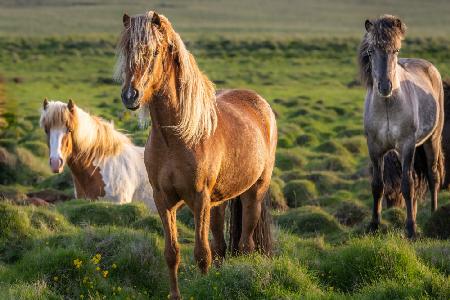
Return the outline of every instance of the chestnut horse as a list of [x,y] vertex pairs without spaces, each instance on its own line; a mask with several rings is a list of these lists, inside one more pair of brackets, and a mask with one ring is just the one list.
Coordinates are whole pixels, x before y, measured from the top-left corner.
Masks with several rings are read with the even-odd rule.
[[441,77],[438,71],[431,63],[421,59],[409,59],[397,57],[401,47],[401,43],[406,33],[406,27],[401,20],[394,16],[386,15],[372,21],[366,20],[365,26],[367,31],[360,45],[359,56],[361,78],[367,89],[365,101],[364,126],[370,157],[373,167],[372,190],[374,203],[371,227],[375,231],[380,223],[381,202],[384,190],[383,175],[384,155],[392,149],[398,153],[402,168],[401,191],[407,207],[406,229],[409,237],[414,237],[416,233],[416,222],[417,202],[414,197],[413,167],[416,147],[423,146],[426,163],[427,179],[431,195],[432,211],[437,210],[437,196],[443,177],[438,166],[443,163],[441,143],[444,118],[443,87]]
[[[247,90],[226,90],[216,94],[213,84],[199,69],[194,58],[187,49],[167,18],[151,11],[144,14],[131,17],[125,14],[123,18],[124,27],[118,47],[119,57],[116,76],[122,80],[122,101],[128,109],[134,110],[140,107],[149,113],[152,121],[151,132],[145,148],[145,163],[150,181],[153,187],[156,205],[164,227],[165,237],[165,257],[169,269],[171,297],[175,299],[180,298],[177,279],[177,272],[180,261],[180,252],[177,240],[176,211],[184,203],[193,211],[195,222],[195,259],[202,272],[207,272],[212,260],[208,237],[210,222],[214,240],[213,245],[214,254],[223,258],[226,249],[223,230],[225,201],[240,196],[242,224],[239,245],[240,252],[247,253],[255,249],[254,233],[258,224],[264,223],[261,212],[265,209],[264,200],[268,190],[274,164],[277,139],[277,130],[275,116],[269,104],[255,92]],[[270,239],[270,229],[264,238]],[[271,249],[260,249],[267,252]]]
[[71,171],[75,189],[75,198],[102,199],[120,204],[127,203],[135,200],[142,201],[152,210],[157,211],[152,196],[152,189],[146,178],[146,171],[143,165],[144,148],[133,145],[127,136],[115,130],[112,124],[90,115],[74,104],[70,99],[68,104],[58,101],[50,101],[44,100],[40,121],[41,127],[45,129],[50,155],[49,164],[54,173],[61,173],[66,161]]

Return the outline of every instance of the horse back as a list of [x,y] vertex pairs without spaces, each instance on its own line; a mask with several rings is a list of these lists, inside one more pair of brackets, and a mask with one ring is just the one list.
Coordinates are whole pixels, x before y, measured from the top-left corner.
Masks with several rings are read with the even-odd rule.
[[399,63],[406,72],[405,80],[401,82],[402,88],[406,98],[413,103],[410,103],[417,108],[417,123],[418,127],[417,138],[418,144],[422,143],[434,132],[436,128],[440,131],[442,131],[444,113],[442,82],[440,74],[436,68],[428,61],[421,59],[411,59],[400,59]]
[[255,92],[250,90],[236,89],[230,90],[219,90],[216,95],[219,114],[221,123],[227,123],[223,126],[232,129],[231,127],[245,126],[246,127],[250,126],[252,130],[258,130],[264,137],[267,145],[272,145],[275,138],[276,141],[276,123],[274,114],[270,106],[267,101]]

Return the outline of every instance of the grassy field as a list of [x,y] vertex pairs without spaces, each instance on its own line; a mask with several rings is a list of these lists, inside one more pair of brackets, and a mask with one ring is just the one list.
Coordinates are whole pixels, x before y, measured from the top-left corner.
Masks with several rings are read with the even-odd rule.
[[[445,77],[450,76],[450,42],[448,38],[450,5],[447,1],[400,1],[392,2],[343,1],[339,6],[333,1],[264,1],[255,9],[255,1],[173,1],[156,3],[154,7],[168,16],[183,35],[200,66],[219,88],[249,88],[257,91],[270,102],[277,115],[279,131],[279,145],[271,190],[276,248],[274,257],[269,259],[257,255],[227,259],[222,268],[214,268],[205,276],[201,276],[194,264],[192,217],[185,208],[178,214],[183,258],[180,274],[181,292],[186,299],[450,299],[450,241],[431,238],[436,234],[448,231],[449,219],[444,210],[431,216],[428,198],[420,204],[418,215],[420,238],[412,243],[403,237],[405,210],[396,208],[383,211],[383,228],[379,235],[366,235],[371,203],[367,151],[362,130],[362,113],[364,92],[357,81],[356,51],[364,18],[389,10],[405,17],[411,33],[402,49],[401,56],[425,58],[434,63]],[[85,110],[114,121],[115,125],[128,133],[136,144],[143,145],[149,130],[139,128],[135,115],[123,107],[120,100],[120,87],[111,80],[115,59],[115,35],[120,29],[121,14],[125,10],[133,14],[148,9],[146,1],[134,1],[128,6],[120,2],[99,0],[75,3],[71,1],[30,1],[25,6],[16,1],[0,1],[0,109],[4,112],[0,127],[0,207],[0,299],[164,299],[168,292],[166,269],[162,251],[163,237],[159,217],[148,213],[142,205],[112,206],[106,203],[76,200],[47,207],[17,206],[27,192],[51,189],[73,196],[70,174],[52,176],[48,166],[48,153],[43,130],[38,127],[39,110],[44,98],[65,100],[71,98]],[[450,193],[444,190],[440,195],[440,206],[450,205]]]

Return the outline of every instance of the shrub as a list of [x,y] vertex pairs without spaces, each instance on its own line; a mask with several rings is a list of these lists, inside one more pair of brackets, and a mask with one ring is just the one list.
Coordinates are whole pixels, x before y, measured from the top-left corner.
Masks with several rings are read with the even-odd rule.
[[450,204],[441,207],[435,212],[434,212],[425,225],[424,230],[425,235],[436,238],[445,239],[450,238]]
[[305,179],[298,180],[293,180],[287,183],[284,188],[283,191],[289,207],[297,207],[307,203],[318,196],[317,190],[313,182]]
[[28,141],[22,144],[26,149],[27,149],[37,156],[43,157],[48,155],[48,148],[46,144],[40,141]]
[[425,274],[427,270],[418,260],[414,252],[407,242],[397,238],[363,237],[365,238],[349,240],[348,244],[337,247],[323,255],[319,268],[319,275],[323,283],[344,292],[356,291],[365,286],[370,285],[378,281],[391,280],[395,280],[401,282],[409,282],[419,279]]
[[366,139],[362,136],[354,136],[349,138],[345,138],[342,142],[342,144],[351,154],[356,155],[366,154],[368,150],[367,151],[367,146]]
[[281,215],[276,219],[278,224],[283,228],[294,233],[304,236],[315,236],[321,234],[331,234],[342,233],[344,230],[336,219],[331,215],[319,207],[311,206],[306,206],[290,210],[289,211]]
[[313,146],[317,144],[318,142],[318,140],[316,136],[312,134],[306,133],[304,134],[302,134],[297,137],[296,140],[297,145],[302,146]]
[[323,143],[319,145],[316,149],[321,152],[330,153],[330,154],[347,156],[350,154],[349,153],[346,148],[342,146],[339,142],[333,140],[329,140],[329,141]]
[[368,209],[356,201],[344,201],[340,203],[335,212],[334,215],[340,223],[349,226],[353,226],[358,223],[362,222],[368,214]]
[[402,229],[405,227],[406,221],[406,214],[405,209],[396,207],[392,207],[382,212],[382,218],[390,223],[394,228],[398,229]]
[[72,223],[77,225],[81,224],[100,225],[107,225],[126,226],[149,215],[148,208],[142,203],[134,203],[119,205],[106,202],[92,202],[84,200],[78,200],[74,201],[69,201],[57,205],[57,209]]
[[417,254],[422,260],[425,263],[429,266],[435,268],[447,276],[450,276],[450,245],[448,241],[436,240],[430,240],[426,239],[417,241],[414,245]]
[[302,153],[295,148],[290,148],[292,149],[278,149],[276,155],[276,166],[282,170],[291,170],[295,168],[299,168],[303,167],[306,163],[306,159]]
[[286,257],[275,258],[272,260],[256,255],[250,256],[243,256],[226,260],[221,268],[213,269],[205,276],[197,276],[192,280],[192,274],[189,273],[185,280],[186,291],[183,291],[187,299],[193,298],[196,299],[282,299],[299,298],[317,296],[323,294],[303,267]]
[[277,210],[285,210],[288,208],[283,192],[283,187],[284,183],[281,179],[277,178],[273,178],[270,184],[270,190],[269,188],[270,198],[270,207]]
[[355,163],[351,155],[348,156],[329,154],[313,160],[308,165],[309,169],[318,171],[320,170],[327,171],[350,172],[354,170]]
[[4,278],[8,281],[18,281],[33,282],[37,280],[42,280],[49,286],[51,291],[58,294],[61,298],[79,299],[81,294],[87,298],[100,299],[104,296],[109,299],[118,293],[117,287],[122,287],[119,296],[123,298],[144,298],[151,297],[160,298],[164,297],[167,290],[167,274],[163,258],[160,239],[155,234],[145,234],[130,230],[107,227],[101,228],[89,228],[69,234],[56,235],[44,242],[36,243],[33,249],[27,252],[20,261],[6,271]]

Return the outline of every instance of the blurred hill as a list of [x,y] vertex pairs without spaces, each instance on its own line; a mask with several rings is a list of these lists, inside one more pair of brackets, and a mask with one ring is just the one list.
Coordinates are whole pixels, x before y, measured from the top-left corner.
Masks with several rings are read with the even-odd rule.
[[410,27],[410,36],[448,36],[450,32],[450,1],[446,0],[423,1],[419,0],[383,0],[379,1],[359,0],[336,1],[332,0],[303,0],[299,1],[285,0],[214,0],[199,0],[191,1],[179,0],[161,1],[133,0],[129,1],[107,0],[0,0],[0,35],[21,36],[76,35],[117,34],[121,26],[121,17],[124,11],[134,15],[149,10],[155,10],[169,17],[176,29],[186,37],[200,37],[204,35],[217,35],[263,38],[267,36],[292,37],[297,36],[315,37],[342,36],[359,36],[363,30],[363,23],[366,18],[376,17],[383,13],[398,14]]

